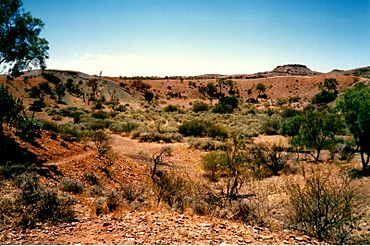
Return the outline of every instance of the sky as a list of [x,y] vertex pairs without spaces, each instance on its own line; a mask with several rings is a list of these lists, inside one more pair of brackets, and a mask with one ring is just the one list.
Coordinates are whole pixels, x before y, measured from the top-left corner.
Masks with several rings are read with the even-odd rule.
[[349,69],[370,65],[370,0],[205,0],[27,0],[23,0],[23,8],[34,16],[43,20],[45,25],[41,35],[49,41],[49,58],[46,65],[51,69],[65,69],[79,71],[91,74],[100,74],[111,76],[169,76],[178,75],[185,76],[207,74],[242,74],[267,71],[284,64],[303,64],[316,71],[327,72],[333,69]]

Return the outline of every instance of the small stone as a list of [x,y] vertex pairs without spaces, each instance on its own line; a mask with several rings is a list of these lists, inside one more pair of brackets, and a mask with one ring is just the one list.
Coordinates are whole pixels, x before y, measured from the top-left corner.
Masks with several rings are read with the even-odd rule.
[[221,229],[226,229],[226,225],[224,224],[220,224],[219,227]]
[[259,239],[260,238],[263,240],[269,240],[273,238],[272,235],[259,235]]
[[253,243],[252,242],[252,240],[251,239],[247,239],[243,241],[247,244]]
[[304,241],[303,237],[301,237],[297,236],[296,238],[295,236],[295,240],[300,241]]
[[211,227],[211,225],[207,223],[203,223],[199,225],[202,227]]
[[265,229],[261,227],[257,227],[257,226],[253,228],[258,231],[263,231]]
[[311,237],[307,236],[308,235],[304,235],[302,236],[304,240],[309,241],[311,240]]

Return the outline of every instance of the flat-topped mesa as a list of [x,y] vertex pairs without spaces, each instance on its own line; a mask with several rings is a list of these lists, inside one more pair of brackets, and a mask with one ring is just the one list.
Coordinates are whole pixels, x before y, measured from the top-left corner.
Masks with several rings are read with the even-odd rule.
[[288,75],[299,76],[307,76],[320,74],[319,72],[313,71],[308,68],[307,67],[306,65],[296,64],[286,64],[288,65],[284,65],[278,66],[273,70],[269,73],[271,73],[270,76],[284,76]]

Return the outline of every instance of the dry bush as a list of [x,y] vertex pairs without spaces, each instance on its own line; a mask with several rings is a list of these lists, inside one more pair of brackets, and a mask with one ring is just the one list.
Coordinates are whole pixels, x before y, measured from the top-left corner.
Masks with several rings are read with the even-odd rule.
[[119,194],[114,190],[113,191],[109,191],[107,195],[107,205],[109,212],[112,212],[117,209],[122,201],[122,200]]
[[286,188],[289,195],[289,206],[290,210],[289,217],[289,222],[308,234],[316,237],[321,240],[327,240],[328,242],[338,244],[345,243],[359,218],[355,215],[359,210],[359,205],[360,199],[356,190],[347,176],[341,173],[334,174],[322,171],[313,171],[309,174],[303,173],[303,184],[299,182],[289,182]]
[[13,219],[15,217],[20,213],[19,208],[19,207],[16,202],[16,199],[11,197],[4,197],[0,198],[0,225],[12,224]]
[[227,218],[234,220],[242,221],[243,223],[253,225],[258,225],[267,227],[272,224],[273,210],[274,212],[279,205],[279,202],[274,199],[272,202],[270,199],[270,195],[275,194],[276,190],[270,184],[271,181],[265,180],[263,182],[255,180],[249,180],[245,185],[245,189],[243,189],[243,195],[239,199],[235,200],[232,204],[228,204],[227,211]]
[[193,183],[192,185],[193,189],[191,195],[189,199],[188,207],[192,209],[195,214],[202,215],[209,215],[219,217],[219,212],[224,206],[225,202],[224,198],[210,187],[204,184],[198,183]]
[[110,128],[111,130],[116,133],[129,133],[138,128],[139,126],[139,124],[135,122],[120,122],[112,124],[111,123]]
[[33,226],[38,221],[60,222],[73,220],[75,216],[71,207],[74,202],[69,196],[59,196],[56,191],[47,188],[39,184],[37,175],[30,173],[19,176],[18,183],[21,189],[21,193],[16,202],[21,212],[20,217],[19,225],[26,227]]
[[92,197],[98,197],[103,195],[103,188],[99,185],[94,185],[90,188],[89,193],[89,195]]
[[121,185],[120,189],[120,193],[121,193],[123,199],[129,203],[131,203],[135,201],[140,198],[143,194],[143,190],[142,187],[138,187],[133,184],[129,183],[127,184],[125,184]]
[[102,214],[104,214],[108,213],[107,198],[105,197],[99,197],[99,198],[95,200],[95,214],[98,216]]
[[282,121],[282,117],[281,117],[277,115],[273,115],[268,117],[267,117],[261,126],[260,131],[262,134],[271,135],[275,135],[279,133],[281,127]]
[[4,177],[5,179],[9,179],[17,176],[27,172],[32,172],[36,170],[36,168],[35,164],[23,163],[20,164],[11,162],[9,161],[10,162],[6,162],[5,165],[0,167],[0,175]]
[[91,185],[98,185],[100,184],[100,180],[99,179],[96,175],[95,173],[91,172],[86,172],[84,176],[87,182]]
[[173,170],[156,170],[155,174],[152,178],[155,186],[155,191],[157,199],[157,204],[160,204],[162,202],[166,203],[169,207],[178,211],[183,212],[188,205],[189,202],[188,199],[191,195],[191,183],[184,177],[182,177],[181,173],[177,173]]
[[148,132],[139,133],[141,134],[138,136],[134,136],[137,138],[141,141],[144,142],[161,142],[170,143],[177,142],[181,142],[183,138],[181,134],[177,133],[170,132],[160,133],[152,131]]
[[195,113],[199,112],[208,111],[210,107],[208,107],[210,106],[202,101],[195,101],[192,106],[192,111],[197,112]]
[[198,138],[190,137],[188,140],[189,145],[193,148],[207,151],[218,150],[222,148],[223,148],[224,144],[221,141],[209,139],[210,138]]
[[73,179],[66,177],[65,179],[64,177],[60,183],[60,187],[63,191],[75,193],[73,194],[79,194],[83,192],[84,191],[84,187],[82,182],[78,180]]
[[91,132],[90,137],[90,138],[94,143],[99,155],[102,156],[106,155],[111,149],[111,146],[109,145],[110,141],[110,137],[102,130],[97,130],[99,131],[95,131]]
[[254,157],[254,161],[255,165],[266,168],[272,174],[270,175],[277,176],[283,170],[287,168],[287,162],[289,157],[287,153],[285,152],[284,151],[284,147],[281,146],[283,145],[276,144],[270,145],[261,143],[253,146],[252,150]]

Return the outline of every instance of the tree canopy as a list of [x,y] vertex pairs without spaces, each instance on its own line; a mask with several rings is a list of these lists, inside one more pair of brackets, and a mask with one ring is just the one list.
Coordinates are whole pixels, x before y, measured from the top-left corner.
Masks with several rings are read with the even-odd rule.
[[256,86],[256,90],[258,91],[259,95],[262,93],[264,93],[266,90],[267,89],[265,84],[261,83],[258,83]]
[[347,89],[340,97],[337,102],[337,108],[341,111],[344,116],[345,122],[348,128],[353,135],[356,141],[358,147],[360,151],[362,162],[364,172],[369,164],[370,148],[370,88],[363,83],[359,83],[352,88]]
[[302,116],[293,117],[294,121],[291,122],[292,124],[288,130],[289,135],[293,135],[291,141],[291,145],[299,147],[304,147],[308,150],[315,150],[317,155],[313,155],[315,161],[318,161],[322,150],[327,148],[331,145],[336,142],[335,135],[342,130],[342,124],[337,114],[327,109],[323,108],[320,108],[315,110],[311,109],[307,109]]
[[33,141],[35,138],[40,136],[40,127],[39,123],[33,120],[26,117],[23,106],[22,101],[18,99],[15,99],[5,86],[0,85],[0,141],[4,136],[4,126],[8,125],[16,128],[16,134],[24,140],[29,141]]
[[43,29],[44,24],[41,19],[31,17],[30,12],[25,12],[22,8],[22,0],[0,0],[0,64],[2,67],[0,72],[8,72],[15,76],[20,75],[22,70],[38,67],[45,68],[46,66],[45,61],[48,57],[48,43],[46,39],[39,37],[42,27]]

